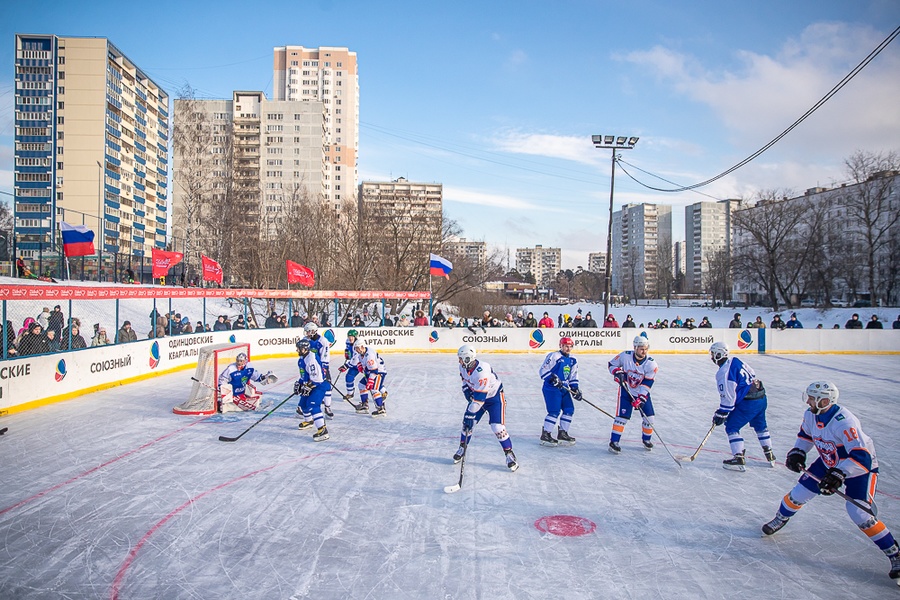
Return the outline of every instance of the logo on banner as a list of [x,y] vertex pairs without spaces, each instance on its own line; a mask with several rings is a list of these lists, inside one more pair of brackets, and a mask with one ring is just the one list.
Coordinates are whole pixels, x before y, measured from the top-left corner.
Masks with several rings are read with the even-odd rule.
[[229,336],[229,342],[232,343],[236,343],[236,338],[234,334],[233,334]]
[[334,333],[331,329],[327,329],[322,335],[329,343],[329,347],[332,347],[336,341],[336,337]]
[[64,359],[60,359],[57,364],[55,373],[54,377],[57,382],[61,382],[65,377],[67,373],[66,363]]
[[160,351],[158,342],[154,341],[150,348],[149,366],[152,369],[156,368],[160,361]]
[[737,343],[739,349],[746,349],[750,347],[753,343],[753,337],[751,333],[747,330],[743,330],[739,335]]
[[539,348],[543,345],[545,341],[543,334],[538,328],[531,333],[529,341],[529,346],[533,349]]
[[430,343],[434,343],[438,341],[439,337],[437,332],[433,330],[430,334],[429,337],[429,341]]

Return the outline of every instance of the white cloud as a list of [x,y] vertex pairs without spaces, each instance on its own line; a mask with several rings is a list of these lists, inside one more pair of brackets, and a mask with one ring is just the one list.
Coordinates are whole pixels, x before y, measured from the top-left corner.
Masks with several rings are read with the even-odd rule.
[[[840,23],[819,23],[808,26],[797,38],[787,40],[777,52],[767,55],[743,50],[736,53],[740,68],[715,71],[703,66],[701,60],[660,46],[645,51],[633,52],[616,58],[648,68],[679,93],[710,107],[733,134],[732,144],[754,150],[778,134],[808,110],[882,41],[884,34],[869,27]],[[881,54],[825,105],[778,144],[778,150],[794,157],[832,155],[845,156],[857,148],[876,150],[895,148],[900,130],[900,112],[897,108],[897,99],[900,95],[900,56],[895,52],[888,51]]]
[[557,209],[541,206],[514,196],[487,193],[479,191],[453,187],[443,186],[443,202],[455,202],[478,205],[488,207],[515,210],[526,210],[530,211],[541,210],[561,211]]
[[588,136],[560,135],[541,133],[530,133],[517,130],[505,130],[498,133],[487,141],[495,150],[516,154],[522,154],[568,160],[589,165],[596,166],[605,161],[598,156]]

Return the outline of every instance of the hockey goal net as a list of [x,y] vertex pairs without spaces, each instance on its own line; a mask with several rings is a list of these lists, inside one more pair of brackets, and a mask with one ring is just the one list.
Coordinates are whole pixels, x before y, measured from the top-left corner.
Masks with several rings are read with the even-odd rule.
[[238,354],[245,353],[250,360],[250,345],[246,343],[224,343],[205,346],[200,349],[193,384],[189,398],[182,404],[173,408],[174,414],[191,415],[210,415],[216,413],[218,409],[218,378],[222,371],[230,364],[234,362]]

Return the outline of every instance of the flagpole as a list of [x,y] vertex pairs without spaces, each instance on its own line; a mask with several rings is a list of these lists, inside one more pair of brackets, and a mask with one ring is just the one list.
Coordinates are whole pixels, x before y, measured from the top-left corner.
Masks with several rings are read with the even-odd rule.
[[433,279],[429,269],[429,323],[430,325],[433,321]]

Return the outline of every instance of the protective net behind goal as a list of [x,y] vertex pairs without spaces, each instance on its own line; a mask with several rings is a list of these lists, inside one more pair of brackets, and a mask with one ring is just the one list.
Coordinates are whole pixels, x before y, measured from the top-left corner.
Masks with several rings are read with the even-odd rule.
[[193,415],[210,415],[216,413],[218,409],[218,393],[217,380],[220,374],[230,363],[234,362],[238,354],[245,353],[250,359],[250,345],[246,343],[222,343],[202,347],[199,351],[198,362],[195,370],[194,379],[189,398],[182,404],[173,408],[174,414]]

